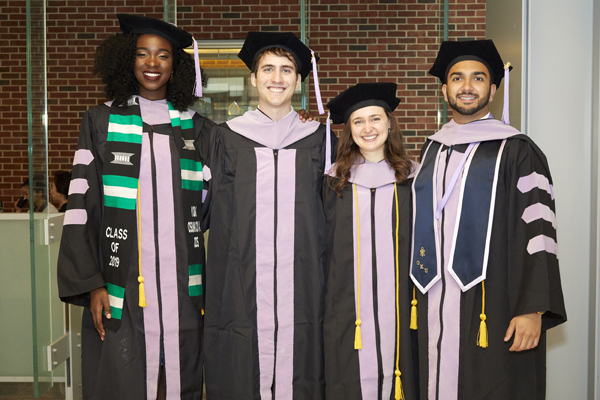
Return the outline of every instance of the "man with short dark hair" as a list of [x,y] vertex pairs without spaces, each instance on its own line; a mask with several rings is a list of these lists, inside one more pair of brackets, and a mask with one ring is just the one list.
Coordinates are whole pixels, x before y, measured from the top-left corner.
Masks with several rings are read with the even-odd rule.
[[508,125],[507,114],[503,118],[503,123],[491,117],[488,103],[492,100],[506,70],[492,40],[464,42],[444,42],[430,73],[441,80],[443,94],[452,111],[453,119],[427,141],[422,150],[420,170],[413,183],[414,210],[411,276],[417,289],[413,303],[418,309],[420,388],[422,399],[545,399],[546,330],[566,321],[566,317],[558,267],[554,197],[549,169],[545,156],[532,140]]
[[258,91],[258,108],[215,128],[208,163],[211,173],[206,204],[210,204],[210,228],[206,274],[205,323],[205,370],[207,399],[320,399],[325,398],[322,327],[324,311],[326,237],[324,212],[321,197],[323,174],[331,162],[325,126],[317,122],[302,123],[292,107],[292,97],[313,67],[311,51],[292,33],[250,32],[238,57],[252,70],[251,83]]

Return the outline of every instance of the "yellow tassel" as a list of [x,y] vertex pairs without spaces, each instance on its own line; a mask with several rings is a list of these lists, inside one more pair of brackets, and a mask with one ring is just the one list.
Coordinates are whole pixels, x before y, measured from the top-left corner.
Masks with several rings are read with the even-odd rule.
[[488,347],[488,334],[486,322],[485,305],[485,285],[483,280],[482,283],[482,312],[480,315],[481,322],[480,327],[477,338],[477,344],[479,347],[486,348]]
[[203,315],[204,317],[205,311],[204,309],[203,309],[201,309],[201,315]]
[[143,281],[144,283],[144,279],[142,275],[141,260],[141,219],[140,202],[139,183],[138,181],[137,196],[137,205],[138,217],[137,221],[138,229],[138,270],[139,274],[138,278],[139,286],[139,307],[144,308],[148,306],[145,295],[145,291]]
[[400,377],[401,373],[398,369],[396,369],[395,374],[396,375],[395,382],[395,400],[404,400],[405,398],[403,393],[401,381]]
[[412,330],[416,330],[418,329],[417,322],[417,302],[415,294],[415,288],[413,285],[413,299],[411,302],[412,306],[411,308],[411,312],[410,329]]
[[485,314],[480,314],[480,317],[481,321],[477,339],[477,344],[479,347],[486,348],[488,347],[488,333],[486,323],[486,318]]
[[354,323],[356,324],[355,337],[355,343],[354,345],[356,350],[358,350],[362,349],[362,338],[360,324],[361,326],[361,320],[359,319]]
[[145,291],[143,281],[144,283],[144,279],[142,276],[138,276],[139,286],[139,306],[143,308],[147,307],[147,304],[145,296]]

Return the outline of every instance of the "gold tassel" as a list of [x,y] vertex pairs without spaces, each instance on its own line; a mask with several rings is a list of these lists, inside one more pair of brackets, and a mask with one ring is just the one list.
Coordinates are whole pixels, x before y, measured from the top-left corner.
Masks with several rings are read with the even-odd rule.
[[484,281],[482,281],[482,312],[480,315],[481,322],[477,338],[477,344],[479,347],[486,348],[488,347],[488,334],[486,322],[485,307],[485,290]]
[[139,274],[138,278],[139,286],[139,307],[144,308],[148,306],[145,295],[144,283],[143,285],[144,279],[142,275],[141,264],[141,219],[140,202],[139,185],[138,181],[137,196],[137,202],[138,218],[137,222],[138,228],[138,270]]
[[355,337],[355,342],[354,346],[355,350],[359,350],[362,349],[362,338],[360,324],[361,326],[361,320],[357,319],[355,323],[356,324]]
[[477,339],[477,344],[479,347],[486,348],[488,347],[488,333],[486,324],[485,319],[486,321],[486,315],[484,314],[480,314],[480,320],[481,318],[480,326]]
[[395,382],[395,400],[404,400],[404,395],[403,391],[400,377],[401,373],[398,369],[396,369],[395,374],[396,375]]
[[413,299],[411,302],[412,306],[411,308],[411,312],[410,329],[412,330],[416,330],[418,329],[417,322],[417,302],[416,297],[415,288],[413,285]]
[[355,340],[354,347],[356,351],[362,349],[362,338],[360,324],[361,326],[360,313],[360,234],[359,213],[358,200],[357,193],[356,184],[353,184],[353,188],[356,205],[357,237],[357,297],[357,303],[356,307],[357,311],[357,315],[355,335]]
[[147,302],[145,296],[145,291],[143,281],[144,283],[144,278],[140,275],[139,277],[138,275],[139,289],[139,306],[143,308],[147,307]]

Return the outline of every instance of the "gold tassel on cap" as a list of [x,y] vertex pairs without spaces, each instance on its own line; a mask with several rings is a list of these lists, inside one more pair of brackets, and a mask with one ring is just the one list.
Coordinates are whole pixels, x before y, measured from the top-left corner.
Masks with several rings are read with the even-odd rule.
[[480,315],[481,322],[480,327],[477,338],[477,344],[479,347],[486,348],[488,347],[488,334],[486,322],[485,307],[485,290],[484,281],[482,281],[482,312]]
[[140,203],[139,198],[140,200],[139,189],[139,181],[138,184],[138,194],[137,198],[138,220],[137,222],[138,226],[138,260],[139,274],[138,278],[139,286],[139,307],[144,308],[148,306],[145,295],[144,283],[143,285],[144,280],[141,269],[141,222]]
[[353,189],[355,197],[356,207],[357,237],[357,314],[355,334],[355,339],[354,348],[358,350],[362,349],[362,338],[360,324],[361,326],[360,313],[360,236],[359,215],[358,200],[357,193],[356,184],[353,184]]
[[414,284],[413,286],[413,299],[411,302],[412,306],[411,308],[411,312],[410,329],[412,330],[416,330],[418,329],[417,322],[417,309],[416,290]]

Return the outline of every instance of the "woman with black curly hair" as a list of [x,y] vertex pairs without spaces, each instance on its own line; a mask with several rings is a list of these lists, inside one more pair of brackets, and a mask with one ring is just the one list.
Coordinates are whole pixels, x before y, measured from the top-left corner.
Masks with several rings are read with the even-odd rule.
[[175,26],[153,18],[119,14],[122,33],[109,37],[96,49],[94,73],[103,80],[108,101],[87,111],[83,118],[73,169],[58,265],[59,294],[63,301],[85,306],[82,327],[82,353],[83,397],[87,399],[202,399],[202,365],[201,361],[204,251],[200,219],[204,179],[210,179],[210,172],[202,164],[209,132],[214,124],[188,108],[201,92],[202,81],[198,62],[183,51],[194,42],[190,34]]
[[416,399],[416,380],[412,357],[411,334],[409,329],[412,294],[409,273],[410,242],[411,176],[415,166],[406,153],[400,128],[392,113],[401,101],[396,96],[397,85],[393,83],[370,83],[353,86],[327,103],[334,123],[346,123],[338,142],[336,162],[330,171],[323,197],[326,219],[328,253],[328,274],[324,322],[325,383],[327,399]]

